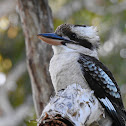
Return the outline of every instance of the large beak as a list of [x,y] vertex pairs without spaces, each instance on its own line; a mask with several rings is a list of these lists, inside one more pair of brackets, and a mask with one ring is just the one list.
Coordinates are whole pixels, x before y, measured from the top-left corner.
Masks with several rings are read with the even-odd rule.
[[64,43],[62,42],[68,41],[70,41],[66,39],[62,37],[61,37],[54,33],[46,33],[44,34],[39,34],[37,35],[39,39],[40,39],[49,44],[54,45],[61,45]]

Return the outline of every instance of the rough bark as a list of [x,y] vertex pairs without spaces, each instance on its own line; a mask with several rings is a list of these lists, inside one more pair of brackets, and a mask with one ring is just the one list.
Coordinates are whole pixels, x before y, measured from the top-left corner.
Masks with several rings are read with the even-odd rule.
[[47,112],[44,118],[43,117],[40,123],[39,122],[38,126],[74,126],[74,124],[71,124],[73,123],[69,120],[64,118],[59,114],[57,114],[57,115],[53,117],[54,116],[48,115]]
[[48,45],[43,43],[38,39],[36,35],[39,33],[50,32],[54,31],[53,30],[52,16],[50,8],[48,5],[48,1],[46,0],[18,0],[19,16],[20,14],[23,30],[25,37],[26,51],[27,59],[28,71],[30,76],[32,87],[33,97],[36,113],[38,117],[40,116],[43,109],[45,105],[46,105],[53,90],[49,73],[48,68],[49,62],[52,55],[52,51],[51,46]]

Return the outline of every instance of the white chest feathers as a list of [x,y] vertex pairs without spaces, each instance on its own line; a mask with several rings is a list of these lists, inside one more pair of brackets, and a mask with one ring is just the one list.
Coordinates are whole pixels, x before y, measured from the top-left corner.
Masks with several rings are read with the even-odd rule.
[[50,62],[50,66],[49,69],[53,85],[56,92],[62,89],[65,89],[67,86],[75,83],[80,85],[83,87],[81,88],[90,89],[88,86],[87,82],[86,82],[81,70],[80,65],[77,61],[78,61],[79,57],[79,53],[73,52],[71,53],[67,52],[65,53],[59,54],[55,54],[52,58]]

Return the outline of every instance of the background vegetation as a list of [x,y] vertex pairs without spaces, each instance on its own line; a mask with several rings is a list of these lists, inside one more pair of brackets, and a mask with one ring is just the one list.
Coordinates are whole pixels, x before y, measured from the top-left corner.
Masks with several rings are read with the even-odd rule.
[[[118,83],[121,88],[122,93],[124,102],[126,107],[126,90],[125,92],[126,86],[126,0],[95,0],[91,1],[85,0],[48,0],[52,10],[54,23],[54,30],[59,25],[64,23],[79,24],[93,25],[98,27],[99,33],[101,40],[101,45],[99,49],[99,56],[101,61],[110,69]],[[21,26],[20,18],[15,8],[15,0],[13,1],[14,6],[10,11],[8,7],[10,6],[6,3],[10,0],[0,0],[0,6],[7,6],[6,8],[2,8],[2,15],[0,12],[0,126],[9,126],[5,123],[8,121],[14,121],[13,115],[17,116],[19,119],[16,124],[11,123],[16,126],[30,126],[37,125],[33,123],[35,121],[27,122],[32,119],[36,119],[34,108],[32,100],[32,95],[30,82],[26,67],[25,58],[26,60],[25,49],[25,45],[24,38]],[[4,9],[9,10],[7,13]]]

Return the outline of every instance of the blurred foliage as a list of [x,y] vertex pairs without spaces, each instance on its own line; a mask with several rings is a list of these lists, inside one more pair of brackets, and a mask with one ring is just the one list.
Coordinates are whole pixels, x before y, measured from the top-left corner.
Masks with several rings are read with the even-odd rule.
[[[29,80],[28,73],[25,73],[17,82],[17,87],[14,91],[10,91],[9,93],[9,97],[11,105],[15,108],[24,103],[27,99],[27,98],[31,92],[31,86]],[[15,101],[17,102],[14,102]]]
[[[119,85],[123,85],[126,84],[126,41],[121,38],[126,36],[126,10],[120,12],[116,14],[108,13],[104,15],[99,15],[85,8],[83,8],[75,12],[67,18],[63,20],[56,17],[53,18],[54,24],[54,29],[61,24],[65,23],[80,24],[93,25],[98,27],[101,40],[101,49],[99,49],[100,60],[110,69],[113,74]],[[0,72],[6,75],[13,69],[14,69],[15,65],[22,60],[25,60],[25,45],[24,38],[19,17],[17,13],[13,12],[7,16],[1,17],[0,20]],[[9,92],[8,94],[11,105],[15,108],[22,104],[26,101],[28,95],[31,94],[31,88],[30,81],[28,75],[28,73],[25,73],[16,83],[17,86],[15,90]],[[73,1],[71,0],[51,0],[49,1],[53,12],[56,13],[61,7],[65,6],[69,3]],[[108,7],[112,5],[117,4],[125,0],[100,0],[98,4],[105,7]],[[29,126],[33,126],[37,124],[33,122],[35,121],[29,123],[28,120],[32,119],[36,119],[35,113],[33,110],[33,114],[34,113],[32,117],[27,117],[19,126],[25,125]],[[125,104],[126,102],[126,97],[125,99]]]

